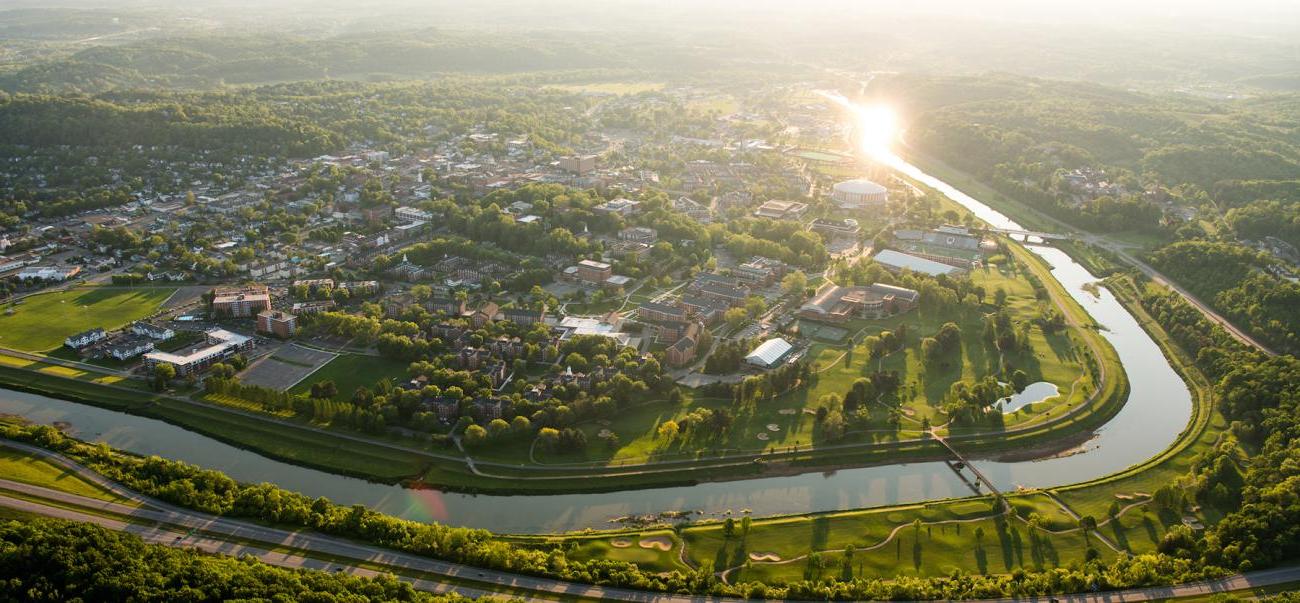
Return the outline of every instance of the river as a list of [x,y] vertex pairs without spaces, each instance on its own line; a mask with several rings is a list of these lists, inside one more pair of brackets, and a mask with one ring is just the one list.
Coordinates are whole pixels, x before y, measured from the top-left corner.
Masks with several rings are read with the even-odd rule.
[[[313,496],[325,496],[340,504],[363,504],[383,512],[411,519],[490,529],[500,533],[540,533],[612,526],[610,518],[675,510],[699,510],[713,515],[750,509],[758,516],[850,509],[968,495],[969,491],[943,462],[890,465],[738,481],[600,494],[495,496],[406,489],[322,472],[272,460],[160,421],[31,394],[0,389],[0,413],[17,414],[42,423],[69,422],[78,437],[142,454],[155,454],[222,471],[244,482],[268,482]],[[1052,266],[1052,273],[1104,329],[1103,335],[1117,350],[1132,386],[1128,404],[1074,455],[1034,461],[977,463],[983,473],[1001,489],[1060,486],[1108,475],[1149,459],[1170,445],[1191,419],[1192,405],[1189,391],[1151,338],[1106,289],[1097,289],[1097,296],[1083,288],[1097,279],[1057,248],[1029,246]],[[893,155],[891,165],[908,176],[943,193],[998,228],[1021,229],[1018,224],[984,204]]]

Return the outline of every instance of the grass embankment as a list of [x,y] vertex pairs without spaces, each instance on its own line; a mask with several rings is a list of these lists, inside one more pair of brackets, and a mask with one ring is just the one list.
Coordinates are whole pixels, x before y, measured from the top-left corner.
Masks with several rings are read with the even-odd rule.
[[0,346],[31,352],[47,351],[58,348],[68,336],[98,327],[112,330],[153,314],[167,298],[175,292],[174,288],[123,289],[114,288],[76,288],[63,291],[29,296],[0,313]]
[[0,477],[17,482],[39,486],[105,501],[129,504],[126,500],[62,467],[41,458],[0,446]]
[[109,387],[103,384],[62,375],[57,376],[0,365],[0,386],[161,420],[208,436],[237,447],[254,451],[272,458],[323,470],[391,483],[423,474],[427,462],[419,456],[280,423],[168,398],[140,388]]

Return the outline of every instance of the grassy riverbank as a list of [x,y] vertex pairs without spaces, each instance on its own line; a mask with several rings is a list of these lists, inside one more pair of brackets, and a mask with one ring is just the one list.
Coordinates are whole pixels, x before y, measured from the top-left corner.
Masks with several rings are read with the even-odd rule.
[[53,397],[164,421],[240,448],[280,460],[326,471],[381,481],[394,482],[422,474],[426,464],[417,456],[335,437],[327,433],[288,428],[282,424],[198,404],[189,404],[147,391],[126,386],[112,387],[89,380],[53,375],[0,365],[0,386],[20,391]]

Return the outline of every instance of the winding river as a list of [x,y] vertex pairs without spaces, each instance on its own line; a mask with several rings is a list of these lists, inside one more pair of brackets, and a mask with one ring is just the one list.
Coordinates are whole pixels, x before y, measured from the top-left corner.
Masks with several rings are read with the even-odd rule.
[[[497,532],[535,533],[609,527],[612,517],[676,510],[697,510],[712,514],[749,509],[759,516],[849,509],[967,495],[969,491],[944,463],[934,462],[891,465],[739,481],[601,494],[494,496],[411,490],[345,477],[275,461],[155,420],[41,396],[0,389],[0,413],[17,414],[41,423],[68,422],[77,436],[141,454],[155,454],[222,471],[245,482],[269,482],[313,496],[325,496],[341,504],[360,504],[410,519],[492,529]],[[1074,454],[1036,461],[1006,462],[980,461],[979,468],[1001,489],[1059,486],[1105,476],[1146,460],[1170,445],[1191,419],[1192,405],[1188,389],[1138,323],[1104,288],[1090,294],[1083,286],[1097,279],[1059,250],[1041,246],[1029,247],[1053,266],[1052,273],[1104,329],[1103,334],[1117,350],[1131,383],[1130,399],[1120,412]],[[996,227],[1017,229],[1021,227],[1002,214],[892,154],[885,159],[898,171],[941,192]]]

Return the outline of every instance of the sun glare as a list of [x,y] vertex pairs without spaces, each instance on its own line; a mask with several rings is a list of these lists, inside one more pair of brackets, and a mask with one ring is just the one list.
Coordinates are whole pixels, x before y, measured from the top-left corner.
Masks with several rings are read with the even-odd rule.
[[874,155],[882,153],[887,153],[898,134],[897,116],[891,108],[882,105],[855,107],[858,142],[862,151]]

